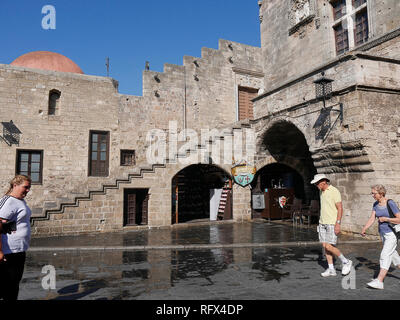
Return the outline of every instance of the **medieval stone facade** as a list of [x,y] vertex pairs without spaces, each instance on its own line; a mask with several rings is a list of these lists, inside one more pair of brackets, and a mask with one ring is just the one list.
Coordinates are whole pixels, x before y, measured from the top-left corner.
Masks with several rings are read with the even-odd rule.
[[[400,115],[398,108],[400,101],[400,70],[399,65],[400,3],[396,1],[321,1],[305,0],[281,1],[259,1],[263,21],[261,25],[263,60],[266,92],[257,98],[254,107],[256,120],[254,125],[258,134],[258,151],[265,154],[267,160],[261,163],[283,162],[301,172],[306,185],[314,173],[326,173],[342,193],[344,208],[343,229],[350,231],[359,232],[371,213],[372,199],[370,195],[370,186],[380,182],[388,188],[388,196],[399,201],[400,161],[399,155]],[[324,76],[331,80],[331,94],[325,102],[316,95],[315,82]],[[281,19],[285,15],[295,16],[296,10],[300,10],[302,19],[294,24],[291,20]],[[291,144],[301,140],[303,136],[306,141],[301,150]],[[343,39],[347,39],[344,52],[338,52]],[[278,139],[274,145],[270,143],[270,139]],[[279,147],[280,143],[289,145],[285,148]],[[347,34],[338,33],[341,28]],[[364,32],[364,38],[356,37]],[[348,26],[347,31],[342,25]]]
[[[215,161],[218,156],[211,151],[213,147],[249,130],[255,130],[256,138],[248,147],[256,149],[255,165],[260,172],[268,172],[274,163],[298,173],[303,201],[307,202],[316,197],[316,189],[308,183],[316,172],[326,173],[342,193],[344,206],[343,230],[358,232],[369,216],[372,205],[370,186],[378,182],[386,185],[391,198],[400,202],[400,162],[399,157],[400,115],[398,108],[400,101],[400,21],[400,3],[396,0],[265,0],[260,2],[261,48],[220,39],[218,49],[203,48],[201,57],[184,57],[182,66],[166,64],[163,72],[143,71],[143,97],[118,94],[118,82],[110,78],[26,68],[0,64],[0,113],[3,124],[11,121],[19,131],[19,144],[14,144],[5,139],[0,140],[0,186],[4,189],[25,160],[21,156],[40,155],[40,181],[35,183],[27,200],[33,210],[33,234],[38,235],[53,235],[103,231],[118,231],[128,227],[124,216],[128,203],[126,197],[129,190],[147,190],[145,227],[163,227],[174,223],[175,188],[180,184],[177,178],[186,168],[204,163],[218,171],[213,173],[217,180],[230,174],[231,161]],[[252,219],[251,189],[234,184],[232,188],[232,219],[238,221]],[[149,162],[149,133],[153,129],[165,132],[166,156],[161,161]],[[179,135],[183,129],[190,129],[200,134],[203,129],[215,129],[219,134],[185,148],[186,138],[171,141],[171,137]],[[105,151],[93,149],[99,136],[104,136],[106,151],[104,174],[92,174],[92,153]],[[252,117],[242,120],[240,112],[241,92],[255,94]],[[325,98],[315,93],[320,79],[329,79],[325,85],[331,89]],[[53,92],[58,94],[55,109],[49,112]],[[222,159],[225,150],[216,148]],[[123,164],[124,156],[134,161]],[[33,165],[34,159],[29,158],[28,164]]]

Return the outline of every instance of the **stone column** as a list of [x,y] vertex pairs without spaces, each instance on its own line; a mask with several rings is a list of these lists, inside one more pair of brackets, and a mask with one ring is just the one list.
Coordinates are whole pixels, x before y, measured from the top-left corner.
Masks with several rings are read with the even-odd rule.
[[243,221],[251,221],[251,193],[250,186],[242,187],[238,184],[234,184],[232,189],[233,191],[233,220],[240,222]]

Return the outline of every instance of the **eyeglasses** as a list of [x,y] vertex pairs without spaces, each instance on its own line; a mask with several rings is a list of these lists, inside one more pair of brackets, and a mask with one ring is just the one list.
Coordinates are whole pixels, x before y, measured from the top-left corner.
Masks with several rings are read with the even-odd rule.
[[376,195],[380,193],[375,192],[371,192],[371,195]]

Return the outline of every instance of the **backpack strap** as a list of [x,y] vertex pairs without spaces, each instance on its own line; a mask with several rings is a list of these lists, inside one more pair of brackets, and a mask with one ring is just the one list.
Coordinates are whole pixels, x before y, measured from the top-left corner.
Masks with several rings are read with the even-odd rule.
[[389,201],[394,201],[390,199],[388,199],[387,202],[387,209],[391,218],[396,218],[396,216],[394,215],[392,210],[389,204]]

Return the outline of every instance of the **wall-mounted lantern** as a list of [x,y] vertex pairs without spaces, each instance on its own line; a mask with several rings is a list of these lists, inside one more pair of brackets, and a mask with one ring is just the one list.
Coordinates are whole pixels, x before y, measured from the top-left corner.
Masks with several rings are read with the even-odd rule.
[[323,73],[322,71],[322,76],[321,78],[314,81],[315,85],[316,97],[318,99],[323,99],[324,107],[325,109],[326,105],[326,100],[330,99],[332,96],[332,83],[334,80],[325,77],[324,71]]

